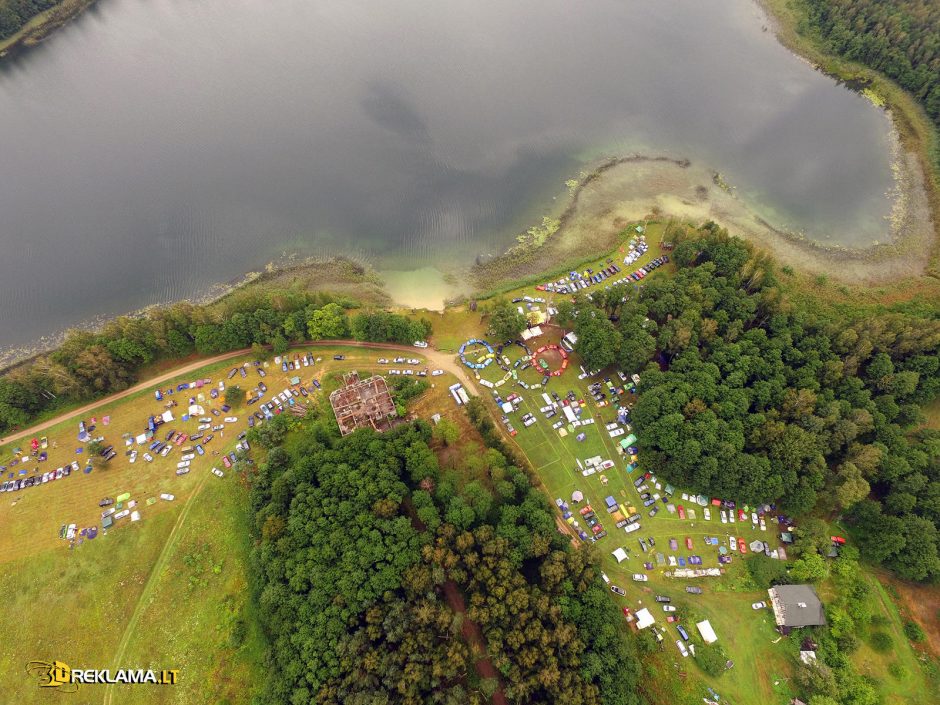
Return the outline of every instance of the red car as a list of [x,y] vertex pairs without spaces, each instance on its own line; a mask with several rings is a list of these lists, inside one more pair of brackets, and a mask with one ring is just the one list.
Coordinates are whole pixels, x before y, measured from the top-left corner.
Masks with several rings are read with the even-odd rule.
[[680,504],[677,508],[679,518],[681,519],[685,519],[685,511],[683,506],[681,505]]
[[745,540],[742,537],[738,539],[738,546],[739,550],[742,555],[747,553],[747,549]]
[[232,465],[231,462],[227,456],[222,456],[222,461],[226,468],[231,468]]
[[180,434],[180,435],[176,441],[176,445],[181,445],[188,439],[188,435],[186,434]]
[[687,536],[685,539],[685,543],[687,547],[687,549],[692,550],[693,548],[693,543],[691,538]]
[[587,505],[580,510],[580,513],[582,516],[587,514],[588,513],[593,511],[590,505]]
[[746,512],[745,512],[741,509],[738,510],[738,515],[739,521],[743,522],[747,522],[748,516]]
[[720,507],[722,504],[721,500],[716,498],[711,499],[711,503],[713,506]]
[[846,541],[846,539],[840,536],[831,536],[830,538],[832,542],[842,545],[845,545]]
[[593,533],[597,534],[604,530],[602,525],[598,523],[598,524],[594,525],[592,528]]

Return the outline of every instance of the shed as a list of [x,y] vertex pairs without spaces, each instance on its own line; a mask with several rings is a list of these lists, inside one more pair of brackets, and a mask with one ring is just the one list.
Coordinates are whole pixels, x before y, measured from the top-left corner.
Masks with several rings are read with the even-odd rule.
[[617,559],[618,563],[620,563],[627,559],[628,555],[624,548],[619,547],[611,554]]
[[648,627],[655,623],[655,620],[647,608],[643,608],[636,612],[636,624],[638,629],[643,629]]
[[704,620],[704,621],[697,623],[696,626],[706,644],[710,644],[717,641],[717,636],[714,631],[708,620]]

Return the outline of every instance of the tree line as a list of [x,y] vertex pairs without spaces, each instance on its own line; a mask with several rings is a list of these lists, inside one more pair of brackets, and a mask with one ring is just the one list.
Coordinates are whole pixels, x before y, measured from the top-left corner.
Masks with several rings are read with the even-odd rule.
[[417,320],[384,311],[360,311],[351,316],[348,311],[356,306],[354,301],[321,293],[258,289],[240,291],[216,303],[202,306],[184,302],[155,309],[142,316],[115,318],[96,332],[72,330],[58,349],[38,357],[0,377],[0,433],[26,425],[38,415],[71,403],[91,400],[132,386],[142,368],[158,360],[175,360],[194,354],[209,355],[250,347],[271,346],[276,354],[285,353],[290,344],[307,340],[350,338],[364,341],[410,343],[430,336],[431,324],[427,319]]
[[940,390],[940,312],[934,303],[919,315],[889,312],[849,321],[783,298],[772,261],[710,223],[680,241],[673,254],[678,270],[674,277],[652,280],[636,294],[631,287],[616,287],[564,307],[560,312],[579,334],[577,347],[588,366],[598,369],[617,363],[629,372],[641,370],[640,396],[633,412],[644,467],[674,483],[716,496],[749,503],[772,502],[789,514],[805,514],[816,508],[843,511],[855,522],[866,556],[884,563],[906,578],[928,580],[940,577],[937,527],[940,522],[940,432],[923,428],[923,405],[936,399]]
[[[608,596],[591,551],[574,549],[556,529],[552,509],[524,473],[493,448],[467,453],[456,469],[441,468],[432,449],[432,428],[419,421],[380,435],[368,429],[340,438],[331,418],[316,415],[285,445],[282,434],[257,439],[267,448],[267,458],[250,475],[255,541],[251,586],[270,645],[268,681],[258,703],[313,703],[486,703],[498,688],[510,703],[563,702],[573,705],[637,703],[638,664],[630,640],[623,638],[624,622]],[[465,620],[477,625],[486,653],[474,653],[465,635]],[[475,666],[482,657],[494,665],[497,678],[481,677]],[[456,610],[447,595],[451,589],[461,594],[467,612]]]
[[868,66],[887,75],[913,94],[923,106],[933,122],[940,128],[940,6],[933,0],[802,0],[805,16],[800,25],[801,32],[816,32],[830,51]]

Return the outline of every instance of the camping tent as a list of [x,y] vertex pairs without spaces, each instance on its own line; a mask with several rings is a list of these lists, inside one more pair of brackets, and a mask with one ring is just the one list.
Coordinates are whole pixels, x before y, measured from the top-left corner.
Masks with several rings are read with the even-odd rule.
[[717,636],[714,631],[708,620],[703,621],[696,624],[696,625],[705,643],[710,644],[717,641]]
[[573,502],[581,502],[584,498],[583,493],[579,490],[575,490],[571,496]]
[[612,552],[612,554],[617,560],[619,564],[628,558],[628,554],[622,547],[618,547],[615,551]]
[[171,411],[167,411],[163,412],[162,417],[163,421],[167,423],[171,422],[175,419],[174,418]]

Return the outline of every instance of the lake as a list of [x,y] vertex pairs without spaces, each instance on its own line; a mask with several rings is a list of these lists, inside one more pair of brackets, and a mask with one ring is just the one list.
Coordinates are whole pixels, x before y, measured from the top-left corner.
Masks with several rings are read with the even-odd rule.
[[471,261],[476,254],[503,248],[565,193],[564,183],[597,156],[638,153],[690,158],[715,170],[773,225],[805,232],[826,242],[860,247],[885,238],[892,177],[889,119],[866,99],[822,75],[778,44],[752,0],[651,0],[386,2],[290,0],[103,0],[40,46],[0,65],[0,322],[0,346],[21,345],[80,321],[198,294],[286,254],[348,253],[395,271]]

